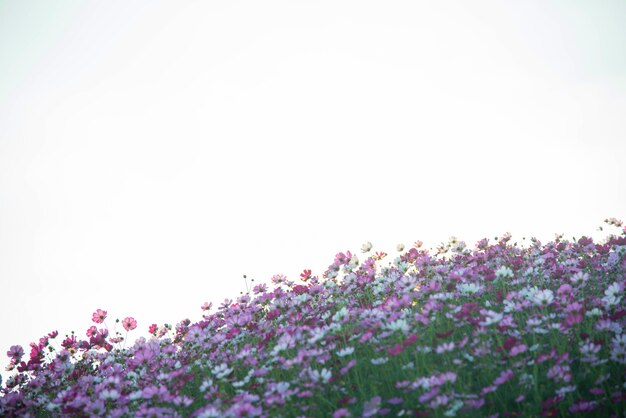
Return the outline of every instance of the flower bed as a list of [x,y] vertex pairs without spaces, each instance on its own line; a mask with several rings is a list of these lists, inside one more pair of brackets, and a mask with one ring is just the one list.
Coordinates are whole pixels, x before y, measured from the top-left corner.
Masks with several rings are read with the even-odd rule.
[[382,251],[370,255],[371,243],[363,246],[363,261],[350,252],[340,253],[320,278],[305,270],[296,282],[279,275],[272,277],[273,289],[262,283],[234,301],[227,300],[213,312],[209,303],[202,306],[204,319],[196,323],[184,319],[174,327],[150,325],[151,339],[139,339],[128,349],[124,344],[137,323],[131,316],[120,322],[123,330],[111,334],[106,326],[107,311],[97,309],[84,339],[72,334],[61,340],[54,331],[33,344],[27,360],[23,348],[15,345],[7,352],[14,374],[5,382],[0,399],[0,416],[150,416],[213,417],[234,416],[335,417],[414,416],[433,417],[624,416],[626,397],[626,310],[623,300],[626,283],[626,227],[611,218],[606,223],[620,229],[620,235],[611,235],[601,245],[586,237],[569,241],[560,236],[544,246],[534,238],[527,248],[512,243],[508,234],[491,244],[484,238],[472,250],[454,239],[431,255],[419,242],[393,260]]

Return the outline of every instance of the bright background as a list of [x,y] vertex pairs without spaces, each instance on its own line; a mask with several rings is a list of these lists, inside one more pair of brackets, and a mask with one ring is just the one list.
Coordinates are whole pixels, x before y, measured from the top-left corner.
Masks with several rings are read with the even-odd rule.
[[134,315],[140,327],[130,338],[145,334],[149,324],[200,319],[203,301],[218,303],[245,290],[242,274],[263,283],[278,272],[295,279],[305,267],[321,275],[338,251],[358,251],[365,240],[392,254],[400,241],[409,246],[418,238],[433,247],[453,234],[473,246],[478,239],[512,232],[515,238],[535,236],[546,242],[562,231],[567,237],[593,234],[605,217],[626,218],[626,26],[624,1],[281,1],[115,1],[97,2],[0,0],[0,366],[8,364],[4,353],[12,343],[25,345],[52,330],[84,336],[95,308],[108,309],[110,329],[114,319]]

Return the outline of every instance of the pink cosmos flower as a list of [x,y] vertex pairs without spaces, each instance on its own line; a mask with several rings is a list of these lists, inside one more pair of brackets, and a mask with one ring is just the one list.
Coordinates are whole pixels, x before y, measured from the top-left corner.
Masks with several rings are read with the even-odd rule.
[[122,322],[122,324],[125,330],[128,331],[133,330],[137,327],[137,323],[135,319],[131,317],[126,317]]
[[106,319],[107,315],[107,311],[101,310],[102,309],[97,309],[96,312],[93,313],[92,317],[92,321],[96,323],[101,323]]
[[96,326],[92,326],[87,330],[86,335],[88,337],[95,337],[99,334],[98,333]]

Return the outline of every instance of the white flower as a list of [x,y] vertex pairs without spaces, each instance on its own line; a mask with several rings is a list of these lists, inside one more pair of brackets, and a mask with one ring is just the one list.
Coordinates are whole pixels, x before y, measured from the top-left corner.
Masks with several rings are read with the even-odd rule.
[[622,364],[626,364],[626,348],[619,346],[613,346],[611,350],[611,357],[610,357],[612,361]]
[[142,391],[140,390],[133,392],[129,394],[129,398],[130,400],[134,400],[141,399],[143,396]]
[[504,300],[503,302],[504,308],[504,312],[509,313],[515,309],[515,303],[509,300]]
[[375,358],[371,359],[371,363],[374,365],[381,365],[386,363],[387,361],[388,363],[389,358],[385,357],[381,357],[383,358]]
[[548,289],[538,291],[533,295],[532,300],[535,305],[542,306],[547,306],[551,304],[554,299],[554,296],[552,291]]
[[474,294],[480,291],[482,287],[479,285],[475,283],[462,283],[457,286],[457,290],[463,295]]
[[408,332],[410,328],[406,320],[405,320],[401,318],[387,325],[385,328],[391,331],[398,331],[398,330],[405,334],[408,333]]
[[333,322],[341,322],[349,316],[349,312],[345,306],[338,311],[334,314],[332,318]]
[[[280,342],[276,344],[272,350],[272,355],[275,356],[282,351],[283,351],[289,348],[289,344],[285,342]],[[218,380],[220,378],[222,378],[218,376]]]
[[337,356],[342,357],[350,355],[354,352],[354,348],[352,347],[347,347],[337,352]]
[[105,401],[111,399],[109,400],[114,400],[118,399],[120,395],[118,391],[114,389],[109,390],[105,389],[101,391],[99,395],[100,399],[101,399]]
[[217,418],[223,416],[222,412],[215,407],[211,405],[204,408],[200,414],[196,415],[197,418]]
[[233,369],[228,367],[226,363],[223,363],[212,369],[213,376],[214,374],[217,379],[221,379],[224,377],[228,376],[233,370]]
[[618,305],[621,301],[621,296],[617,296],[613,294],[609,295],[607,295],[602,298],[602,300],[609,309],[611,306]]
[[324,329],[318,328],[316,328],[310,331],[311,335],[311,336],[308,340],[308,342],[312,345],[314,344],[325,337],[326,333]]
[[213,380],[210,378],[206,378],[208,379],[205,379],[199,388],[199,389],[201,392],[205,392],[209,387],[213,385]]
[[455,417],[458,411],[464,404],[460,399],[455,399],[457,400],[454,400],[450,406],[450,407],[444,414],[444,416],[449,417]]
[[583,342],[579,342],[579,348],[582,354],[586,356],[598,353],[600,351],[601,347],[602,346],[598,345],[591,341],[587,341]]
[[584,283],[588,280],[589,276],[587,273],[583,273],[582,271],[579,271],[571,277],[570,278],[570,282],[571,280],[572,284],[576,285],[582,282]]
[[372,243],[369,241],[362,245],[361,250],[364,254],[365,253],[369,252],[372,248]]
[[485,317],[484,321],[480,322],[479,325],[484,326],[490,326],[490,325],[499,323],[502,319],[503,315],[493,311],[489,310],[481,310],[481,314],[485,315]]
[[612,341],[612,345],[615,347],[619,347],[623,349],[626,349],[626,334],[615,335]]
[[607,296],[614,296],[619,294],[620,292],[621,294],[621,289],[619,284],[614,282],[605,290],[604,294]]
[[526,287],[522,288],[519,292],[520,296],[522,296],[528,300],[532,300],[534,294],[540,290],[535,286],[531,286],[533,287]]
[[439,292],[441,293],[436,293],[431,295],[430,298],[435,300],[439,300],[443,301],[447,300],[454,299],[454,294],[450,292]]
[[276,384],[275,388],[275,392],[282,394],[288,390],[290,386],[290,383],[288,382],[280,382]]
[[307,293],[303,293],[299,295],[297,295],[294,299],[295,305],[298,306],[304,303],[309,299],[309,295]]
[[396,246],[396,250],[399,252],[402,252],[403,251],[405,247],[404,244],[401,243]]
[[597,308],[593,308],[585,313],[585,314],[587,317],[596,316],[601,316],[602,314],[602,312]]
[[509,267],[505,266],[501,266],[496,272],[496,278],[502,278],[504,279],[513,277],[513,272]]
[[435,353],[441,354],[447,352],[453,351],[454,349],[454,343],[452,342],[448,342],[450,343],[443,343],[437,346],[435,351],[437,352]]
[[321,370],[311,370],[310,369],[309,374],[312,380],[316,383],[321,381],[325,383],[328,383],[332,376],[331,372],[328,369],[324,368]]
[[406,364],[401,366],[401,369],[404,370],[414,369],[414,363],[412,362],[410,362]]
[[568,393],[573,392],[575,391],[577,387],[575,385],[571,385],[569,386],[565,386],[557,390],[556,393],[559,396],[563,396]]

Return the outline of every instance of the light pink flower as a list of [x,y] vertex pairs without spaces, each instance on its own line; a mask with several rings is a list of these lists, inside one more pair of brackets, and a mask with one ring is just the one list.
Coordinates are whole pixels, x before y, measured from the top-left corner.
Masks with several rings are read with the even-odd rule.
[[101,310],[102,309],[97,309],[96,312],[93,313],[92,318],[93,322],[97,323],[101,323],[106,319],[107,315],[107,311]]
[[137,323],[135,319],[131,317],[126,317],[122,322],[122,324],[125,330],[128,331],[133,330],[137,327]]

